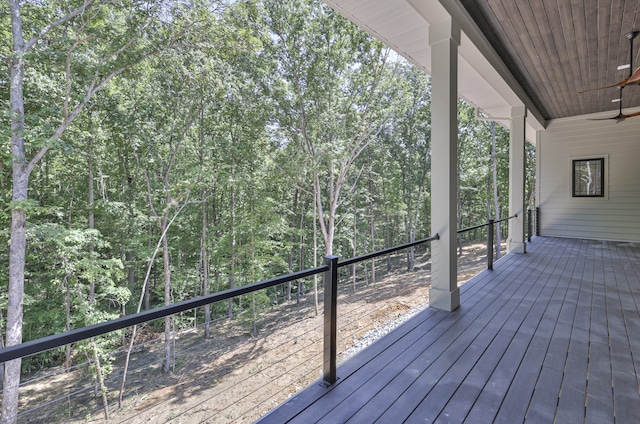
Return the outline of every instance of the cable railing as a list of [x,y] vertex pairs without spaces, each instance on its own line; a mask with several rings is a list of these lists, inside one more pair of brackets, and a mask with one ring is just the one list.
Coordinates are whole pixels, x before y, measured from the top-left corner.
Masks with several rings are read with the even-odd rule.
[[[395,252],[424,244],[439,239],[439,234],[426,238],[340,261],[337,256],[327,256],[323,265],[316,267],[203,296],[112,320],[26,342],[21,344],[0,349],[0,363],[36,354],[102,335],[190,310],[255,292],[290,282],[321,274],[324,293],[324,312],[323,323],[322,380],[327,387],[337,382],[336,370],[338,353],[337,336],[338,330],[337,326],[338,314],[337,310],[338,288],[338,269],[391,254]],[[482,224],[458,230],[459,234],[488,226],[487,248],[488,269],[493,269],[493,244],[495,224],[507,221],[518,216],[514,215],[500,220],[491,220]],[[529,217],[529,237],[531,233],[531,221]]]

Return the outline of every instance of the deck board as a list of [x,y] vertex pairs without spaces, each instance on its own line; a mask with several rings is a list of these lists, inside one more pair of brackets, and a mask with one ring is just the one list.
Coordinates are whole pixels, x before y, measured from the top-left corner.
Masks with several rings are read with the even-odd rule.
[[494,271],[485,271],[461,287],[461,307],[452,313],[427,309],[338,367],[338,383],[327,389],[315,383],[262,418],[260,422],[338,423],[349,422],[457,422],[480,423],[554,422],[640,422],[639,372],[640,366],[640,312],[640,244],[535,237],[526,255],[508,255],[494,265]]

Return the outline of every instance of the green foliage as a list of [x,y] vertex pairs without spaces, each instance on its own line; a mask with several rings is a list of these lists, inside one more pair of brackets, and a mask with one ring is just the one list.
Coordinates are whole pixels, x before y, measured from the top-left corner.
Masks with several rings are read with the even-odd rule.
[[[335,200],[335,253],[345,258],[430,234],[431,99],[429,78],[320,2],[304,0],[199,2],[99,3],[90,12],[55,29],[26,56],[25,97],[27,157],[43,146],[52,148],[31,174],[29,201],[10,202],[11,168],[7,78],[0,74],[0,217],[0,262],[7,264],[11,207],[25,209],[29,218],[26,274],[25,341],[66,330],[66,304],[72,328],[110,319],[135,311],[149,267],[150,308],[164,303],[162,254],[154,252],[162,234],[156,217],[176,218],[167,232],[172,302],[203,294],[203,254],[209,259],[210,293],[229,288],[312,266],[322,256],[314,257],[314,223],[314,174],[317,178],[324,206]],[[459,102],[460,225],[476,225],[495,213],[490,204],[491,145],[489,123],[476,120],[473,107]],[[29,38],[70,6],[56,1],[24,2],[25,33]],[[235,299],[232,308],[248,326],[259,326],[260,312],[279,301],[275,289]],[[501,216],[506,216],[508,193],[508,131],[498,127],[498,179]],[[74,354],[92,358],[96,353],[109,373],[108,352],[119,344],[118,333],[74,346]],[[0,57],[5,63],[11,53],[7,4],[0,5]],[[26,370],[61,361],[62,350],[25,360]],[[69,112],[80,104],[84,109],[57,140],[50,138]],[[174,328],[179,329],[202,323],[201,312],[175,317]],[[87,89],[120,69],[120,73],[86,102]],[[6,309],[7,272],[0,273],[0,308]],[[212,317],[227,316],[228,302],[212,305]],[[336,194],[335,183],[343,177],[343,191]],[[536,153],[529,148],[527,158],[532,162]],[[89,186],[95,197],[89,202]],[[89,160],[94,171],[90,181]]]
[[[121,260],[108,256],[111,247],[96,230],[70,230],[56,224],[43,223],[29,228],[28,237],[29,247],[26,272],[28,280],[25,296],[25,340],[29,340],[66,330],[65,304],[69,306],[71,328],[77,328],[120,317],[120,306],[129,301],[130,291],[121,285],[123,277]],[[41,357],[27,360],[24,365],[27,369],[32,365],[28,360],[41,361]],[[90,288],[93,283],[94,289],[94,298],[90,298]],[[111,334],[111,339],[118,339],[118,334]]]

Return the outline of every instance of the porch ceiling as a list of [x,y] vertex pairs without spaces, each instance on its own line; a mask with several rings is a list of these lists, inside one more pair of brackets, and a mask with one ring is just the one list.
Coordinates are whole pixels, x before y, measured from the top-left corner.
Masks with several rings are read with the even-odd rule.
[[[629,63],[629,44],[624,35],[633,29],[640,29],[640,3],[636,0],[607,0],[595,2],[534,0],[523,2],[507,0],[341,0],[322,0],[327,4],[430,74],[431,60],[428,32],[428,26],[451,16],[459,23],[462,30],[462,39],[459,51],[459,95],[477,106],[490,116],[497,118],[509,116],[511,107],[524,104],[529,111],[529,129],[541,129],[551,119],[605,112],[603,116],[615,114],[619,105],[610,101],[618,96],[617,89],[607,89],[588,94],[577,94],[581,91],[617,83],[628,75],[628,70],[617,71],[618,65]],[[628,109],[640,106],[640,87],[629,87],[624,90],[623,107]],[[634,46],[634,67],[640,66],[640,36]]]
[[[629,63],[629,43],[624,34],[639,29],[640,3],[636,0],[576,1],[548,1],[538,0],[524,1],[502,0],[460,0],[507,67],[521,84],[525,91],[546,119],[552,119],[593,113],[610,110],[617,111],[619,105],[610,101],[618,96],[618,90],[614,88],[587,94],[576,94],[581,91],[615,84],[628,76],[629,70],[617,70],[618,65]],[[623,107],[628,108],[640,105],[640,88],[631,86],[623,91]],[[634,43],[634,68],[640,65],[640,37]]]

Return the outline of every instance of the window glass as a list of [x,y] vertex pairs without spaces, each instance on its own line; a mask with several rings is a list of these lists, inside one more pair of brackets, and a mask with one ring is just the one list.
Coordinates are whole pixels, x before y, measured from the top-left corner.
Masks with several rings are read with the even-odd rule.
[[572,193],[573,197],[604,197],[604,158],[595,158],[593,159],[587,159],[573,160],[573,176]]

